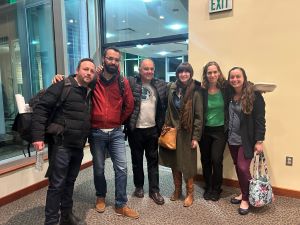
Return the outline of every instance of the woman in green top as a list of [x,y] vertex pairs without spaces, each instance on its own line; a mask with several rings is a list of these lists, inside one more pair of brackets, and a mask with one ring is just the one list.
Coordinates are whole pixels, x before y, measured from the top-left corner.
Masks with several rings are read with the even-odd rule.
[[206,185],[204,194],[203,196],[205,200],[209,200],[218,201],[220,197],[222,181],[223,179],[223,155],[226,143],[226,138],[224,124],[224,119],[225,115],[224,110],[226,80],[223,75],[219,65],[213,61],[206,64],[203,69],[203,79],[202,86],[203,100],[204,118],[203,116],[204,124],[204,129],[200,144],[201,160],[204,180]]

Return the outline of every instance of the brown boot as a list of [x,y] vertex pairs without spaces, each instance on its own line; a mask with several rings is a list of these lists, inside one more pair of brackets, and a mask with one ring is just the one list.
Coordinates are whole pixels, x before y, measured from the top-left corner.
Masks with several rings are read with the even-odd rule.
[[182,193],[182,173],[172,169],[173,180],[175,188],[175,189],[171,197],[170,198],[171,201],[175,201],[179,199],[181,197]]
[[193,199],[194,201],[193,197],[194,191],[193,182],[193,178],[189,178],[186,182],[186,197],[184,201],[184,207],[188,207],[192,205],[193,203]]
[[105,198],[103,198],[97,197],[96,204],[96,211],[100,213],[103,213],[104,212],[106,207],[105,202]]

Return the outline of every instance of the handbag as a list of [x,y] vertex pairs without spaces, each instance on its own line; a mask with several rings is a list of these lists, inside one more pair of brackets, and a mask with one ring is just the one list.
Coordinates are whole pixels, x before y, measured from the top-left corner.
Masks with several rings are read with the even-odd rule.
[[176,140],[177,132],[176,128],[175,128],[168,126],[164,125],[164,128],[163,126],[162,131],[158,141],[159,145],[169,150],[176,150]]
[[[253,169],[253,177],[250,181],[249,188],[249,202],[252,206],[257,207],[261,207],[266,205],[272,202],[272,199],[273,193],[268,174],[268,171],[265,158],[263,152],[259,153],[256,153],[254,158]],[[261,168],[263,163],[265,173],[263,176],[261,173]],[[259,156],[259,160],[257,164],[257,156]]]

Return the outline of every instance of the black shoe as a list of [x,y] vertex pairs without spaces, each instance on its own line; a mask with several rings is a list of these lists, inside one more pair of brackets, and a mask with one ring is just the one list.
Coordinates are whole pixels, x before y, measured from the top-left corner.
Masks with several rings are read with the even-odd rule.
[[86,222],[81,220],[77,217],[71,212],[67,213],[63,213],[61,214],[60,225],[86,225]]
[[240,204],[242,200],[236,199],[234,196],[233,199],[232,197],[230,201],[231,203],[232,204]]
[[149,197],[152,198],[155,203],[159,205],[163,205],[165,203],[164,199],[159,192],[153,192],[155,193],[151,193],[150,192]]
[[221,190],[213,190],[210,195],[210,199],[213,201],[218,201],[220,198]]
[[210,200],[211,198],[211,191],[209,190],[205,190],[204,195],[203,193],[203,198],[206,200]]
[[239,207],[238,212],[240,215],[247,215],[249,212],[249,208],[246,209],[240,208]]
[[134,196],[135,196],[139,198],[143,198],[144,196],[144,192],[143,187],[139,188],[138,186],[136,189],[135,187]]

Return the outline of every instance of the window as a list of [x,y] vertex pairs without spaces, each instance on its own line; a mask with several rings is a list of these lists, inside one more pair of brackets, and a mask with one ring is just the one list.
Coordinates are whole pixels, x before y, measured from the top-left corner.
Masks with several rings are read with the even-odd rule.
[[127,0],[125,4],[123,0],[106,0],[104,5],[105,9],[104,16],[105,14],[105,26],[106,30],[105,39],[105,43],[111,43],[135,40],[155,38],[181,34],[186,34],[188,31],[188,0],[154,0],[150,1],[140,0]]
[[89,57],[88,33],[87,9],[87,5],[86,0],[64,0],[65,6],[65,18],[67,38],[67,48],[69,68],[69,74],[75,73],[78,61],[82,58]]
[[51,78],[55,72],[54,42],[53,37],[52,5],[50,0],[45,1],[22,1],[7,3],[0,2],[0,15],[0,160],[2,160],[19,155],[21,155],[27,144],[11,131],[13,121],[17,112],[15,100],[15,94],[19,93],[23,95],[27,101],[34,94],[41,89],[51,84]]
[[[179,61],[182,62],[188,51],[188,0],[128,0],[125,5],[123,0],[106,0],[103,4],[103,25],[104,31],[103,38],[103,47],[107,47],[113,45],[119,47],[126,57],[123,57],[125,64],[124,73],[127,75],[133,75],[137,73],[137,60],[147,57],[152,58],[156,65],[155,76],[169,81],[169,77],[174,76]],[[128,56],[133,55],[136,61],[130,61]],[[182,60],[176,60],[179,56]]]

